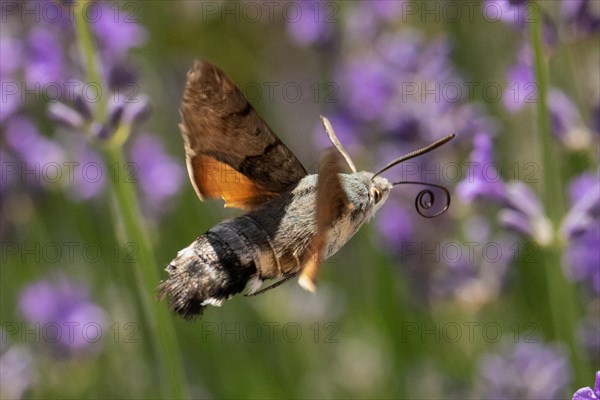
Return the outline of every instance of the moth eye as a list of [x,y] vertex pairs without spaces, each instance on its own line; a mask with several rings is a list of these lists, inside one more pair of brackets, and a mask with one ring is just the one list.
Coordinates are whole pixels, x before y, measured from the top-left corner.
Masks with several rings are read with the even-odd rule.
[[373,191],[374,199],[375,203],[378,203],[381,199],[381,191],[379,189],[375,188]]

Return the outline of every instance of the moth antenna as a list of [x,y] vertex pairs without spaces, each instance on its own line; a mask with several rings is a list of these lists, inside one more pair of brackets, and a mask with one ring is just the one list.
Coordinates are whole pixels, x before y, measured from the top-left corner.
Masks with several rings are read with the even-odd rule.
[[357,171],[355,166],[349,155],[343,147],[336,136],[331,124],[329,120],[325,116],[320,116],[322,120],[324,126],[330,140],[340,154],[342,155],[349,166],[353,173],[356,173]]
[[435,184],[416,181],[403,181],[394,183],[393,186],[404,184],[415,184],[438,188],[443,191],[446,197],[446,203],[443,208],[443,209],[434,214],[430,215],[426,214],[423,210],[429,210],[435,205],[435,196],[432,190],[428,189],[421,190],[417,195],[415,199],[415,207],[418,214],[425,218],[434,218],[440,216],[448,210],[451,202],[451,196],[447,188],[443,186]]
[[372,180],[377,176],[394,166],[400,163],[419,156],[429,152],[443,145],[452,139],[457,135],[451,134],[445,137],[440,139],[429,145],[411,152],[391,162],[382,168],[380,171],[373,175]]

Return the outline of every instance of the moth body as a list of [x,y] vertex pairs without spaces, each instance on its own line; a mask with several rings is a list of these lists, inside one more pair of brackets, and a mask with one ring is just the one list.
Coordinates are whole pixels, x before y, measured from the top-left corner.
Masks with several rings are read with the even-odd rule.
[[[316,201],[318,175],[308,175],[300,180],[296,186],[258,208],[238,217],[226,220],[216,225],[180,252],[167,268],[169,276],[159,287],[159,292],[170,295],[172,309],[187,318],[200,314],[206,305],[220,306],[223,301],[240,292],[248,285],[250,294],[258,290],[263,281],[277,279],[299,271],[306,261],[306,254],[314,254],[308,249],[317,230],[316,215],[314,205]],[[332,256],[345,244],[385,201],[392,186],[385,178],[377,177],[371,181],[372,174],[365,171],[352,174],[339,174],[339,179],[350,203],[328,227],[322,251],[324,259]]]

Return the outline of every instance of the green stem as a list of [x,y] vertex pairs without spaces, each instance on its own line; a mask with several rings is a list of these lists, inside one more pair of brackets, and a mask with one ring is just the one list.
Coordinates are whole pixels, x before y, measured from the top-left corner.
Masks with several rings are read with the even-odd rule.
[[[138,294],[149,330],[152,334],[152,344],[161,368],[159,372],[165,386],[164,394],[171,398],[181,398],[186,397],[185,392],[184,374],[178,345],[171,317],[165,307],[153,300],[151,295],[160,279],[157,268],[155,259],[150,247],[148,238],[141,223],[142,219],[133,185],[119,178],[110,180],[117,215],[120,219],[126,238],[137,245],[139,258],[133,265]],[[109,165],[124,166],[126,161],[121,147],[112,146],[106,152]]]
[[[75,3],[75,29],[80,51],[85,61],[85,70],[90,84],[94,84],[100,90],[100,94],[106,88],[101,78],[96,60],[95,48],[89,26],[84,16],[84,10],[87,0],[83,0]],[[103,123],[107,118],[106,102],[100,101],[96,103],[97,107],[95,111],[95,116],[98,121]]]
[[[115,227],[117,231],[122,228],[122,240],[132,242],[138,246],[138,262],[133,264],[136,288],[155,354],[164,397],[171,398],[183,398],[187,397],[185,389],[184,374],[180,352],[171,318],[166,308],[153,300],[151,295],[160,279],[155,259],[145,229],[142,225],[142,218],[134,187],[131,183],[117,177],[109,180],[114,201],[112,202],[117,218],[121,225]],[[85,59],[86,72],[90,81],[98,84],[101,89],[105,89],[98,72],[95,48],[89,28],[83,16],[82,9],[85,1],[77,2],[76,15],[76,31],[81,53]],[[112,143],[104,147],[107,164],[121,169],[126,163],[120,141],[118,144]],[[100,122],[106,121],[106,102],[99,101],[96,111],[95,119]],[[121,126],[115,135],[128,136],[130,126]]]
[[530,39],[534,54],[535,74],[538,87],[539,98],[537,105],[537,135],[542,153],[540,169],[543,173],[542,190],[542,197],[545,208],[553,226],[554,233],[552,243],[543,249],[543,256],[545,271],[540,270],[540,274],[545,273],[545,278],[548,289],[549,302],[553,331],[551,336],[566,343],[570,351],[572,364],[576,375],[576,381],[580,382],[585,380],[585,369],[581,360],[578,356],[580,352],[575,339],[575,333],[580,312],[577,302],[574,286],[566,280],[561,266],[562,254],[562,245],[558,232],[561,219],[564,214],[564,204],[560,165],[560,153],[556,142],[551,132],[550,114],[547,105],[547,97],[549,85],[547,62],[544,55],[542,29],[543,29],[542,18],[538,4],[532,2],[534,14],[529,27]]

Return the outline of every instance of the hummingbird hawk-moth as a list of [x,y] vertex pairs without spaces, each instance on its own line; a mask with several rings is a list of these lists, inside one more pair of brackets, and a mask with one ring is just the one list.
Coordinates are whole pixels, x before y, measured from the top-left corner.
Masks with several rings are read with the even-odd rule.
[[[334,147],[323,156],[318,175],[309,175],[295,156],[273,132],[255,110],[232,80],[218,67],[207,61],[197,61],[188,73],[180,112],[182,121],[179,126],[184,140],[187,169],[193,186],[200,199],[222,198],[226,207],[235,207],[248,211],[244,215],[221,222],[196,239],[192,244],[179,252],[166,269],[169,275],[158,287],[159,298],[168,297],[173,311],[188,319],[201,314],[207,305],[220,306],[225,300],[249,287],[248,295],[256,295],[299,275],[298,283],[306,290],[313,291],[321,263],[340,249],[385,202],[394,184],[417,183],[436,187],[444,191],[447,198],[445,207],[436,216],[445,211],[451,202],[449,192],[442,186],[417,182],[392,183],[379,175],[398,163],[420,155],[442,145],[455,136],[450,135],[432,144],[393,161],[376,173],[357,171],[351,159],[338,140],[329,121],[321,116],[326,131]],[[431,200],[422,204],[428,208],[434,199],[432,190],[422,190],[417,198],[417,211],[425,193]],[[342,155],[353,173],[342,173],[337,152]],[[261,290],[262,282],[279,278],[273,285]]]

